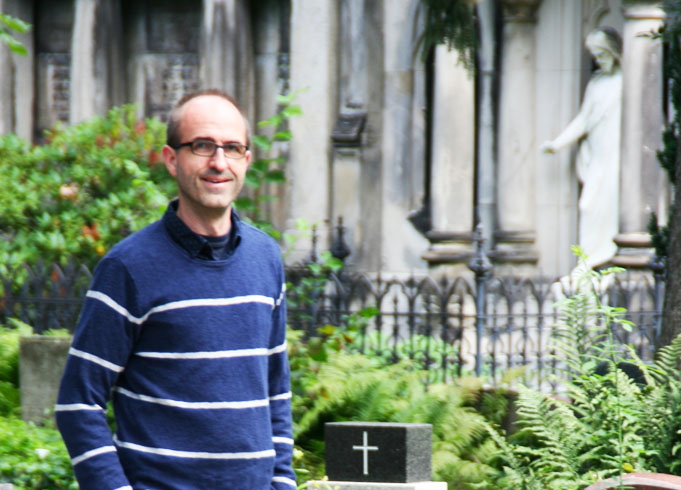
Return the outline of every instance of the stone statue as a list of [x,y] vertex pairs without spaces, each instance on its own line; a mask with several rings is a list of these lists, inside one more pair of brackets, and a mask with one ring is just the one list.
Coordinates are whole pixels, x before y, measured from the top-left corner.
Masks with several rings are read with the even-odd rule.
[[577,115],[555,139],[543,143],[540,148],[544,152],[553,153],[575,142],[579,143],[576,169],[578,178],[582,186],[579,201],[579,215],[578,244],[588,256],[587,265],[593,267],[605,263],[615,255],[617,247],[613,241],[618,231],[622,88],[622,75],[620,65],[622,43],[619,35],[615,29],[608,27],[598,27],[587,36],[585,44],[598,66],[588,83],[582,104]]

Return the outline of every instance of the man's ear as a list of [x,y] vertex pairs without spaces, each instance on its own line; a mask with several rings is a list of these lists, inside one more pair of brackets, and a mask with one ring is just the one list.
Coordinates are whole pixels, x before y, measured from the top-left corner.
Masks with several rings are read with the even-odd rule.
[[176,177],[177,175],[177,157],[176,150],[165,144],[162,149],[162,156],[164,160],[167,169],[171,176]]

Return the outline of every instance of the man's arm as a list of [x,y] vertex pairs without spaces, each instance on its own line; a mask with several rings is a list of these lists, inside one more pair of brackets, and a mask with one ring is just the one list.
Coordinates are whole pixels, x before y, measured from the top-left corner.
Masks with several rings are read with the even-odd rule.
[[139,328],[131,311],[135,311],[135,290],[133,282],[126,270],[117,260],[105,258],[97,267],[91,288],[87,294],[63,375],[56,407],[56,421],[72,460],[73,467],[81,490],[132,490],[120,462],[106,418],[106,406],[112,387],[124,369]]
[[274,447],[276,451],[274,473],[271,488],[277,490],[290,490],[296,488],[295,474],[292,467],[293,439],[292,431],[290,377],[286,341],[286,316],[285,285],[282,285],[281,294],[275,305],[273,313],[273,329],[270,344],[269,367],[269,389],[272,430]]

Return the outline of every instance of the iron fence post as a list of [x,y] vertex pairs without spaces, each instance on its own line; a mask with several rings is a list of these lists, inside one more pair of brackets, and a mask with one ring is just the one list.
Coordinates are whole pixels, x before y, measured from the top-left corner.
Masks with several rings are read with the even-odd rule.
[[482,339],[484,335],[486,316],[486,283],[492,269],[492,265],[483,249],[484,241],[482,224],[477,224],[474,235],[475,255],[467,267],[475,273],[476,291],[476,296],[475,300],[476,308],[476,364],[475,368],[476,376],[481,376],[483,360],[482,353]]
[[653,344],[657,346],[657,340],[661,331],[663,300],[663,289],[665,269],[665,257],[660,257],[656,254],[650,263],[650,267],[652,270],[654,275],[655,293],[655,327]]

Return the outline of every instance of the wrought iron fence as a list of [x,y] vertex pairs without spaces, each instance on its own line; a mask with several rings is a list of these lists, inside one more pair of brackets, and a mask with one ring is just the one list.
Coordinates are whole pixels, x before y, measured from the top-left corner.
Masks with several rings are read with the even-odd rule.
[[[411,359],[428,369],[432,381],[444,381],[467,374],[485,375],[497,383],[512,368],[525,368],[522,375],[527,384],[542,386],[560,367],[550,341],[559,327],[559,312],[556,303],[572,286],[564,281],[495,277],[480,254],[471,264],[473,278],[389,277],[379,274],[342,272],[321,274],[305,266],[288,268],[287,273],[291,285],[288,292],[289,322],[292,328],[301,329],[308,335],[316,335],[320,326],[345,324],[351,319],[358,321],[355,348],[390,360]],[[23,267],[1,274],[0,324],[13,317],[31,325],[37,333],[59,328],[74,329],[80,308],[91,279],[90,271],[75,263],[64,267],[50,266]],[[627,317],[634,325],[630,332],[616,327],[613,333],[619,342],[632,346],[643,360],[649,360],[658,331],[663,293],[661,274],[634,274],[627,272],[611,278],[607,284],[601,284],[601,297],[606,304],[627,308]]]
[[[329,274],[322,288],[311,296],[311,292],[294,287],[288,292],[291,324],[313,336],[325,324],[337,325],[347,323],[348,318],[368,308],[373,310],[359,327],[356,349],[396,361],[403,359],[415,360],[429,370],[431,381],[445,381],[467,374],[486,375],[496,383],[513,368],[523,368],[520,375],[527,385],[555,387],[556,381],[549,381],[552,374],[562,377],[560,360],[555,355],[552,339],[561,327],[561,313],[557,303],[569,294],[575,284],[565,280],[503,278],[483,275],[474,280],[409,276],[404,278],[358,273]],[[652,360],[655,337],[658,333],[662,292],[661,283],[651,275],[626,273],[604,279],[598,286],[601,299],[606,304],[627,309],[626,319],[633,323],[630,331],[616,326],[612,331],[616,341],[633,347],[642,360]],[[300,277],[305,277],[305,271],[298,270],[288,273],[295,284],[300,284]]]

